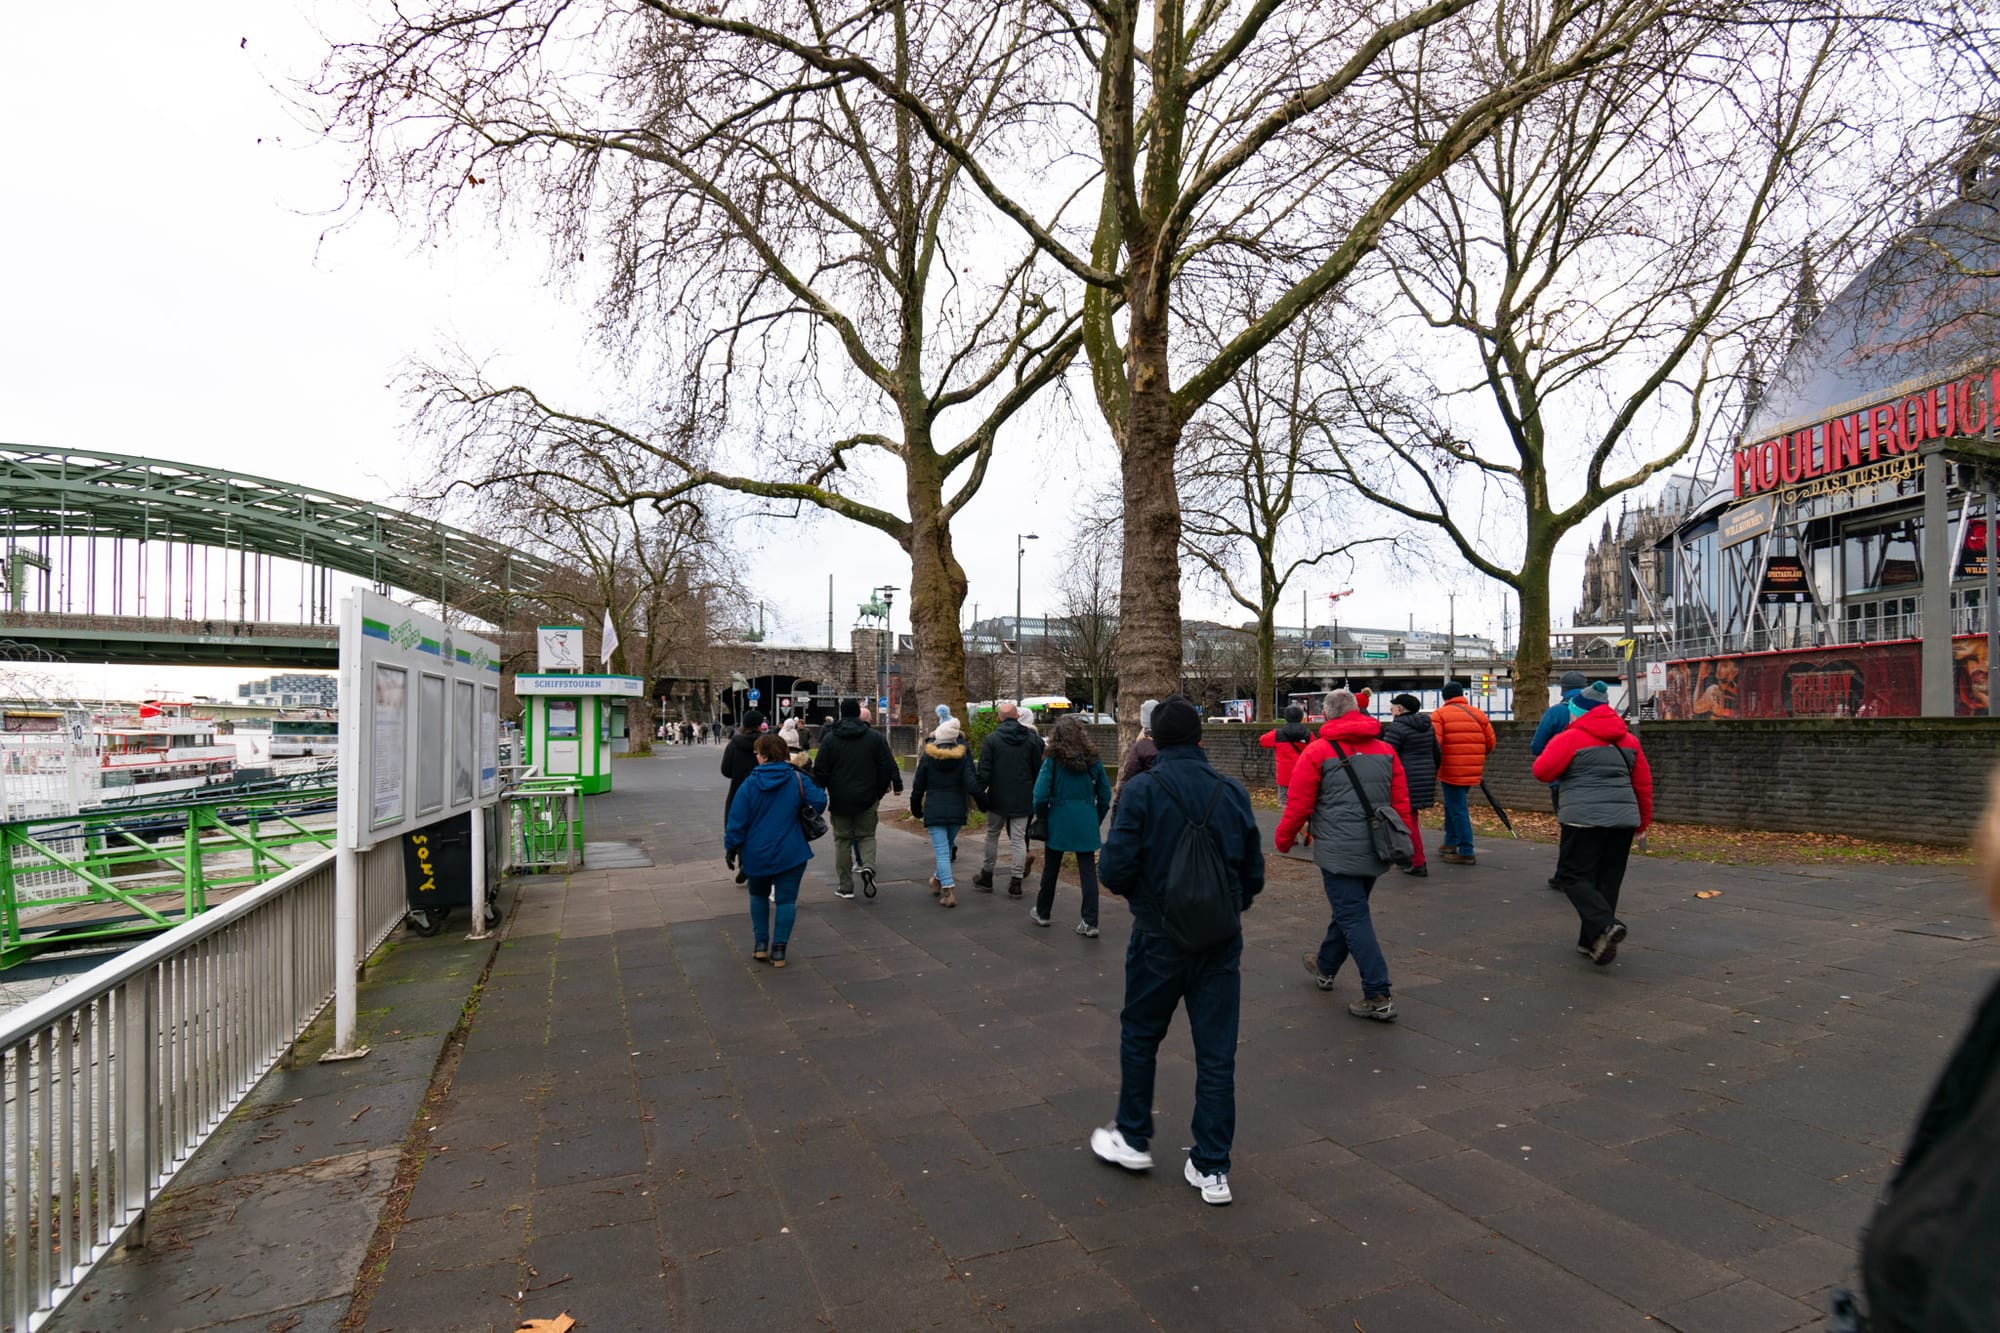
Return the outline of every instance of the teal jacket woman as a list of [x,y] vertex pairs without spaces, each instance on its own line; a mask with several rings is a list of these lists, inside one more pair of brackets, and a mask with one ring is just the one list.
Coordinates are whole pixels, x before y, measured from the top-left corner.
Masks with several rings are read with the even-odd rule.
[[1065,853],[1075,855],[1083,896],[1081,916],[1075,933],[1091,938],[1098,937],[1098,888],[1095,859],[1102,845],[1101,825],[1113,802],[1109,778],[1086,729],[1073,717],[1060,718],[1051,737],[1033,789],[1033,812],[1047,821],[1048,831],[1040,888],[1030,917],[1040,926],[1049,926],[1060,867]]

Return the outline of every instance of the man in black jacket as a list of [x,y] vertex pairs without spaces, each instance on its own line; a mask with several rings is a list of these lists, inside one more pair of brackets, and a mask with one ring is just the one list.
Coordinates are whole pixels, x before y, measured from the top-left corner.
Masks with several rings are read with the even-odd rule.
[[1201,721],[1193,702],[1177,694],[1159,705],[1152,715],[1152,734],[1159,753],[1153,767],[1126,782],[1099,862],[1104,888],[1128,901],[1134,922],[1126,958],[1125,1000],[1121,1016],[1121,1088],[1115,1121],[1092,1132],[1091,1148],[1099,1158],[1130,1170],[1149,1170],[1156,1054],[1176,1008],[1185,1005],[1196,1061],[1194,1141],[1183,1175],[1211,1205],[1231,1202],[1228,1174],[1235,1119],[1234,1064],[1240,1008],[1242,933],[1198,951],[1183,950],[1167,933],[1163,915],[1168,873],[1183,832],[1193,819],[1202,819],[1237,893],[1239,910],[1246,910],[1263,887],[1265,870],[1260,834],[1243,785],[1214,771],[1200,747]]
[[974,885],[985,892],[992,892],[1000,836],[1004,831],[1010,843],[1010,896],[1021,897],[1025,863],[1025,830],[1033,808],[1033,790],[1043,759],[1044,744],[1037,734],[1020,724],[1018,704],[1009,701],[999,704],[1000,723],[982,744],[976,772],[976,783],[986,814],[983,866],[974,878]]
[[858,867],[865,895],[872,899],[876,894],[875,860],[879,802],[888,791],[903,792],[901,774],[885,736],[861,721],[859,699],[846,699],[840,703],[840,720],[821,734],[811,775],[827,793],[838,880],[837,897],[854,898],[853,876]]

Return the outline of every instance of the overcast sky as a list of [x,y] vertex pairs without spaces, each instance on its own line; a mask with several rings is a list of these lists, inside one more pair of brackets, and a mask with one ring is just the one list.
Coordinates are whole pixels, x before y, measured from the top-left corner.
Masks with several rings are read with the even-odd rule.
[[[110,450],[306,482],[389,503],[416,483],[406,408],[392,382],[402,361],[452,342],[496,358],[509,371],[587,398],[600,371],[587,343],[586,294],[549,288],[540,238],[471,231],[437,245],[373,217],[328,234],[348,164],[340,146],[320,143],[290,100],[324,49],[315,22],[351,22],[349,6],[234,2],[197,5],[10,6],[0,33],[0,171],[9,185],[0,238],[0,442]],[[1015,531],[1038,531],[1024,563],[1025,609],[1035,615],[1076,522],[1063,498],[1100,483],[1114,468],[1104,431],[1080,395],[1078,424],[1003,435],[995,480],[964,514],[958,542],[981,616],[1013,610]],[[738,526],[733,534],[778,638],[819,643],[826,637],[828,572],[835,574],[835,634],[842,641],[871,585],[909,583],[903,553],[874,531],[824,517]],[[1365,562],[1354,580],[1337,571],[1308,574],[1303,590],[1323,621],[1325,593],[1357,586],[1338,614],[1346,625],[1445,625],[1446,591],[1456,590],[1461,631],[1497,633],[1502,602],[1496,587],[1440,555],[1434,573],[1406,579]],[[95,667],[75,672],[82,691],[232,693],[235,683],[268,673]],[[1552,591],[1558,624],[1575,604],[1584,543],[1596,524],[1564,546]],[[1192,594],[1186,614],[1237,621],[1242,613]],[[1296,619],[1301,589],[1293,588],[1285,618]]]

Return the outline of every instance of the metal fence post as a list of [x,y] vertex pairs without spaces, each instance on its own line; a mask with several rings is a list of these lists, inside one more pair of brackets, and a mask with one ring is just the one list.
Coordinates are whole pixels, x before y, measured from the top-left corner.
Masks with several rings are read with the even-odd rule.
[[133,1248],[145,1247],[145,1212],[155,1172],[158,1138],[154,1090],[157,1084],[159,1025],[159,969],[152,968],[120,985],[116,1003],[116,1040],[111,1074],[116,1085],[119,1211],[133,1219],[126,1243]]

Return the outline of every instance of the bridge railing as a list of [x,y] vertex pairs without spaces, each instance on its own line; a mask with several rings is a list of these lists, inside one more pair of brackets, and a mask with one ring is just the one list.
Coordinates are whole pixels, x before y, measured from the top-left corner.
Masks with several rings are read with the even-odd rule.
[[[19,1333],[42,1327],[89,1270],[142,1223],[151,1201],[326,1005],[334,991],[335,855],[330,851],[139,946],[0,1019],[0,1317]],[[365,958],[399,921],[404,910],[400,842],[391,841],[361,855],[360,957]]]

